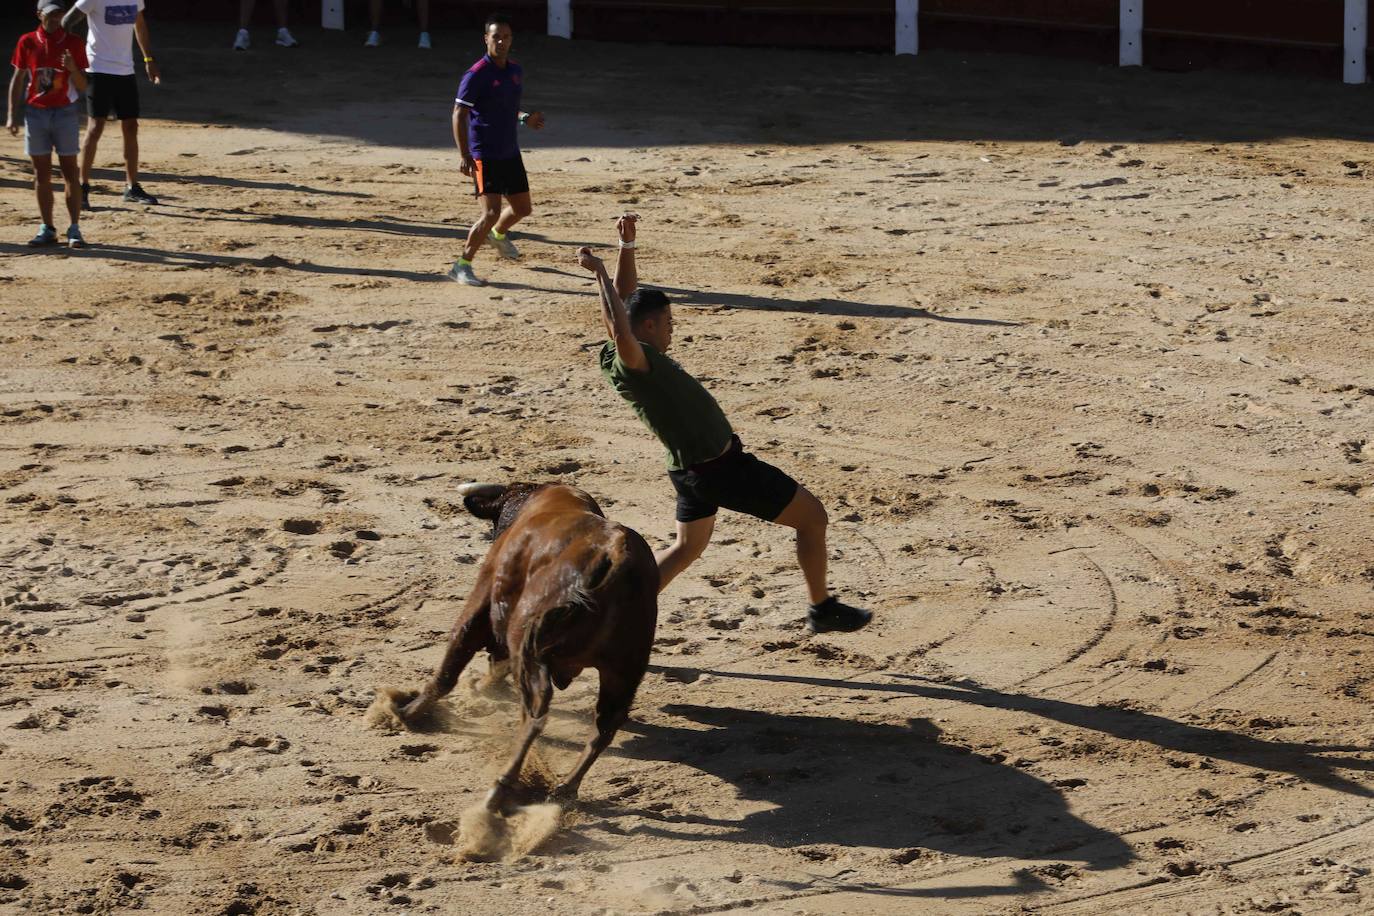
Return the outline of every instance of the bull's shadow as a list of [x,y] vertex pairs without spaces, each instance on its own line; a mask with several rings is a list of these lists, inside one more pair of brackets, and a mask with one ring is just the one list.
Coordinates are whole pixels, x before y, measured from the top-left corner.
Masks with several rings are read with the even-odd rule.
[[940,729],[924,719],[912,719],[903,725],[818,716],[780,714],[723,707],[672,705],[662,711],[710,729],[631,721],[623,731],[632,736],[617,748],[617,756],[681,762],[734,785],[741,798],[771,803],[772,807],[733,820],[627,809],[620,803],[584,802],[589,809],[609,814],[639,813],[652,821],[641,830],[652,835],[682,839],[728,840],[779,847],[829,845],[899,851],[920,847],[968,857],[1056,858],[1082,862],[1094,869],[1118,868],[1135,858],[1122,839],[1071,814],[1061,792],[1030,774],[940,741]]

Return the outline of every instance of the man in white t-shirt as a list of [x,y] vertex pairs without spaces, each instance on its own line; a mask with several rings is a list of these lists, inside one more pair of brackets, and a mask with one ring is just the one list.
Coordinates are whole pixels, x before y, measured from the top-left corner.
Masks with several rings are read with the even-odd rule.
[[63,27],[70,32],[84,15],[88,22],[89,90],[87,96],[89,121],[82,152],[80,175],[83,207],[89,209],[90,178],[98,143],[108,118],[120,120],[127,179],[124,201],[155,205],[158,201],[143,190],[138,181],[139,154],[138,135],[139,100],[132,45],[136,39],[142,55],[148,77],[155,85],[160,84],[160,72],[152,53],[149,33],[143,14],[144,0],[77,0],[63,20]]

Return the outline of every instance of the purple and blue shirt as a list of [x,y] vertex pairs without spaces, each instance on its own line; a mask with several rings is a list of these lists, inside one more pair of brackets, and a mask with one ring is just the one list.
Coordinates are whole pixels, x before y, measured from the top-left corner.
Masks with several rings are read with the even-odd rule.
[[489,55],[484,55],[463,76],[454,102],[469,109],[469,147],[472,158],[491,161],[513,159],[520,156],[517,132],[523,81],[523,70],[519,64],[508,58],[504,68],[497,65]]

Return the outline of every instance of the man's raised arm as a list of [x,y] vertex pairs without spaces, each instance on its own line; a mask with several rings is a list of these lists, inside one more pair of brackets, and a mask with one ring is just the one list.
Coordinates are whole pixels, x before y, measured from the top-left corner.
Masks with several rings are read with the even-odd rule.
[[72,32],[77,24],[85,17],[85,13],[75,5],[64,15],[61,23],[64,31]]
[[631,370],[642,372],[648,370],[648,360],[639,342],[633,335],[628,315],[613,282],[606,271],[604,262],[593,254],[590,248],[582,247],[578,252],[578,261],[581,266],[593,273],[597,281],[602,308],[602,317],[609,336],[614,343],[620,360]]
[[638,215],[630,213],[626,213],[618,219],[616,224],[619,241],[619,252],[614,287],[623,302],[638,288],[635,244]]

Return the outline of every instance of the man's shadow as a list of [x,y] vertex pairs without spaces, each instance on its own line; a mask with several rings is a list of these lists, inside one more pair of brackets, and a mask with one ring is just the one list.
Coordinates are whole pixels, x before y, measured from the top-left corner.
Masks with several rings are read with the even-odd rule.
[[639,830],[651,835],[688,840],[725,840],[787,848],[801,846],[868,847],[918,857],[923,848],[966,857],[1056,858],[1082,862],[1094,869],[1118,868],[1135,857],[1122,839],[1071,814],[1062,792],[1026,772],[941,741],[940,729],[928,721],[914,718],[901,725],[833,717],[779,714],[724,707],[672,705],[662,711],[706,728],[630,722],[623,729],[633,736],[616,748],[617,756],[685,763],[732,785],[740,798],[768,803],[769,807],[734,819],[636,809],[619,802],[583,804],[594,813],[642,815],[651,822]]
[[1160,715],[1133,710],[1074,703],[1068,701],[1001,691],[967,680],[935,681],[915,675],[886,673],[898,683],[761,673],[709,671],[714,677],[788,683],[853,691],[900,694],[1019,712],[1128,740],[1142,742],[1183,754],[1214,758],[1266,771],[1290,774],[1308,783],[1357,797],[1374,798],[1374,789],[1339,772],[1374,772],[1374,744],[1352,745],[1269,740],[1232,731],[1179,722]]

